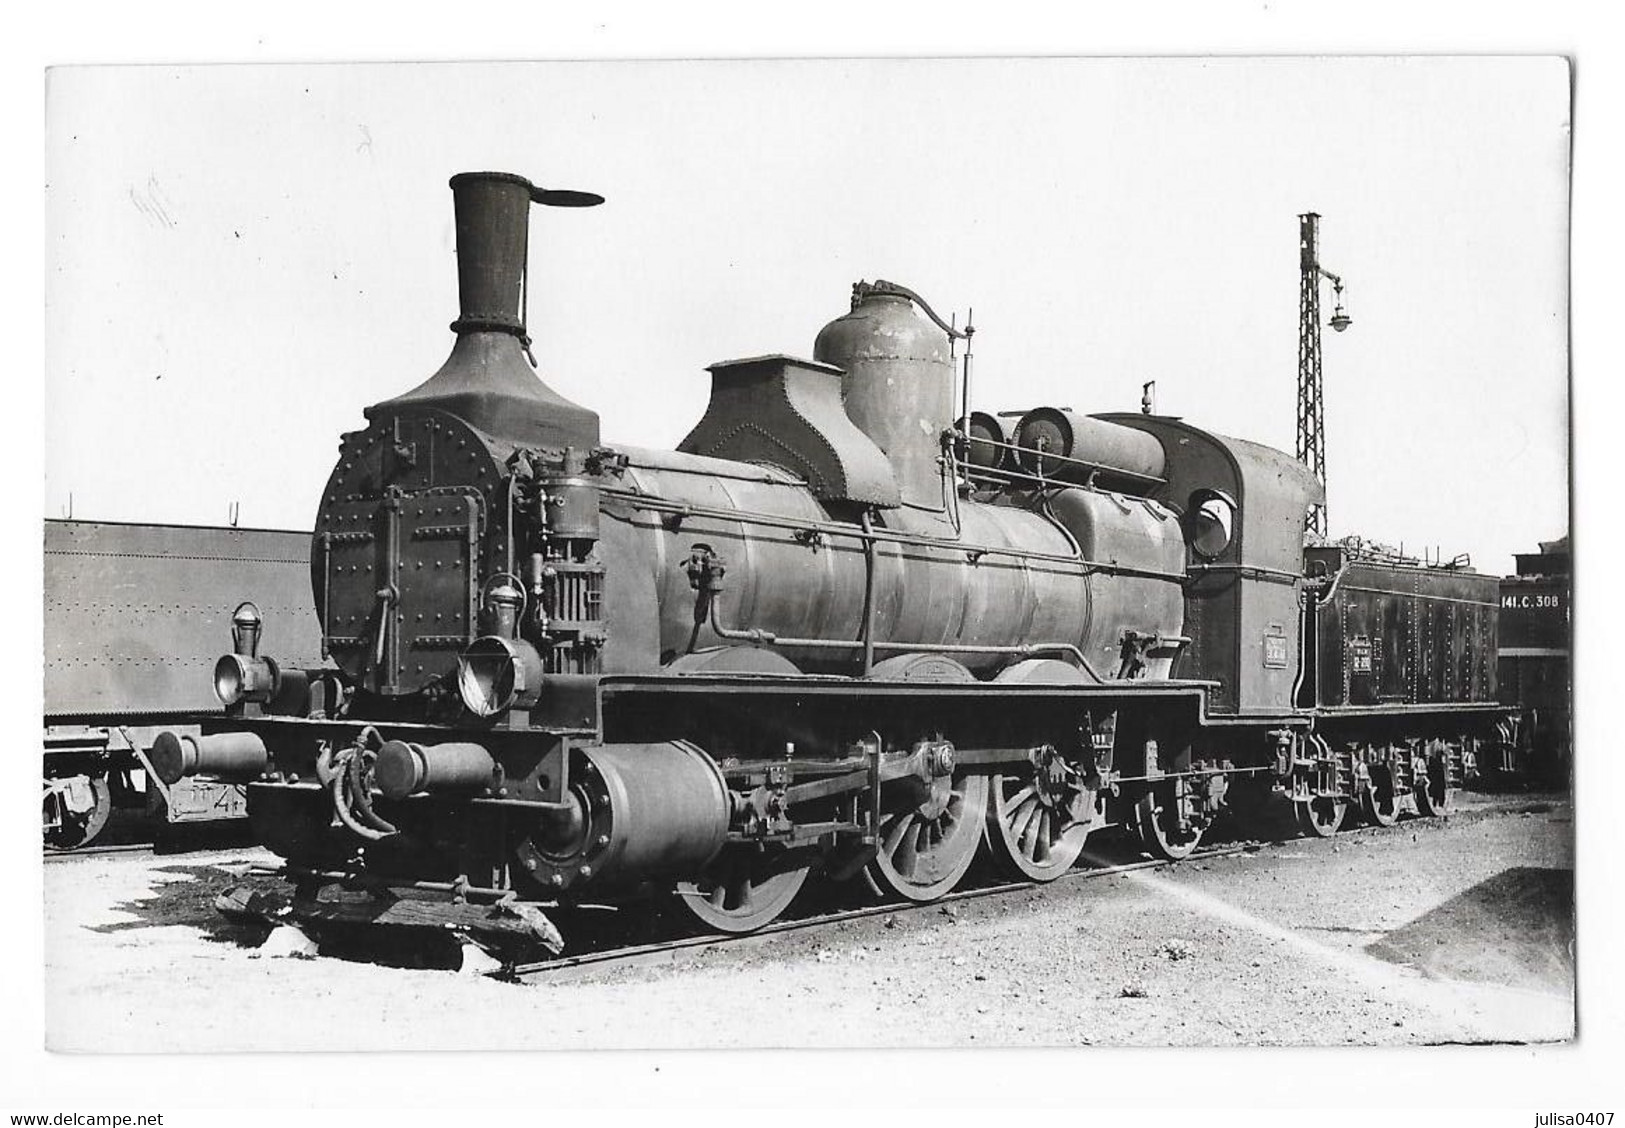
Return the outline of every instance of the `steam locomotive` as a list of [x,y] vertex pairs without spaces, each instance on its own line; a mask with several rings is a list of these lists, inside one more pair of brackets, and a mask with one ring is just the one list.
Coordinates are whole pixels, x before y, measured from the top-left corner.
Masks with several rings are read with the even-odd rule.
[[[315,520],[310,573],[327,667],[307,670],[260,652],[261,618],[245,605],[213,677],[226,711],[199,733],[160,737],[151,759],[166,782],[197,773],[244,783],[256,835],[287,862],[280,914],[292,920],[433,923],[493,946],[561,943],[543,907],[661,894],[698,929],[746,933],[778,918],[813,874],[925,903],[954,889],[980,854],[1010,878],[1046,882],[1069,870],[1095,831],[1120,826],[1161,859],[1187,857],[1219,814],[1285,791],[1307,833],[1331,836],[1353,814],[1386,826],[1406,812],[1438,815],[1484,745],[1508,739],[1508,711],[1495,702],[1496,578],[1305,542],[1305,512],[1324,498],[1313,475],[1288,455],[1163,415],[955,411],[960,337],[906,286],[859,282],[848,310],[818,333],[811,359],[776,354],[714,363],[708,408],[675,452],[605,443],[595,412],[564,399],[533,374],[523,310],[530,207],[599,205],[597,195],[544,189],[517,175],[480,171],[452,177],[461,310],[449,359],[423,384],[365,410],[366,425],[344,436]],[[234,904],[244,912],[268,904],[263,888]]]

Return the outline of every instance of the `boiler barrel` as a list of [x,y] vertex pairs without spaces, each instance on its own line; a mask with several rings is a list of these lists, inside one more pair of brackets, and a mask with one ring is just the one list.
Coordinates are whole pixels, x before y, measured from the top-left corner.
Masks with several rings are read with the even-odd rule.
[[[873,635],[885,658],[885,645],[1008,647],[1041,643],[1079,645],[1094,662],[1109,659],[1122,632],[1179,633],[1183,546],[1177,520],[1150,502],[1163,519],[1123,516],[1119,506],[1099,494],[1100,512],[1092,512],[1087,557],[1166,572],[1107,619],[1091,613],[1107,590],[1126,582],[1071,559],[1081,529],[1063,529],[1036,503],[998,505],[961,502],[959,533],[940,515],[905,508],[885,516],[884,532],[909,540],[880,539],[868,560],[859,535],[808,534],[805,528],[832,520],[804,486],[781,472],[696,456],[628,450],[627,488],[682,513],[681,520],[612,499],[606,507],[604,551],[629,565],[606,576],[606,605],[612,609],[605,665],[634,661],[634,654],[659,654],[661,664],[691,650],[740,644],[713,633],[708,619],[695,629],[696,590],[684,565],[701,546],[727,565],[716,598],[717,620],[725,629],[762,631],[782,639],[828,640],[845,646],[804,647],[779,643],[783,653],[805,671],[849,673],[861,655],[867,570],[873,567]],[[954,655],[974,672],[990,672],[1011,661],[1011,654],[985,650]],[[775,523],[753,521],[751,514],[773,515]]]

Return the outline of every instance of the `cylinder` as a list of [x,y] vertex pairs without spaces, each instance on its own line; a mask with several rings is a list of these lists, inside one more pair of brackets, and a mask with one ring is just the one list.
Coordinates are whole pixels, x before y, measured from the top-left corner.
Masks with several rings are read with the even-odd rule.
[[970,438],[965,458],[972,467],[995,469],[1002,467],[1009,452],[1001,447],[989,444],[1009,444],[1013,442],[1013,429],[1015,419],[980,411],[972,411],[967,422],[962,417],[958,425]]
[[694,877],[716,856],[725,844],[732,812],[732,796],[717,765],[703,750],[688,742],[603,745],[574,751],[570,768],[573,809],[560,813],[520,851],[525,871],[545,887],[554,889],[583,883],[625,885],[656,877]]
[[159,733],[148,755],[154,770],[164,784],[173,784],[185,777],[202,774],[212,776],[227,782],[250,782],[261,777],[270,763],[266,745],[257,734],[246,732],[223,733],[207,736],[197,736],[167,732]]
[[1083,482],[1094,476],[1104,484],[1126,487],[1131,493],[1153,484],[1145,479],[1161,477],[1165,468],[1165,454],[1159,441],[1148,433],[1063,409],[1043,407],[1027,412],[1015,427],[1016,461],[1021,470],[1065,482]]
[[592,542],[598,540],[600,512],[598,488],[595,480],[582,476],[544,477],[540,483],[545,499],[543,503],[547,535],[555,541],[573,541]]
[[842,385],[847,415],[889,458],[905,503],[937,510],[943,507],[942,467],[940,463],[942,436],[955,418],[954,392],[955,369],[947,334],[917,312],[907,296],[873,289],[860,291],[852,311],[825,326],[815,341],[814,359],[843,369]]

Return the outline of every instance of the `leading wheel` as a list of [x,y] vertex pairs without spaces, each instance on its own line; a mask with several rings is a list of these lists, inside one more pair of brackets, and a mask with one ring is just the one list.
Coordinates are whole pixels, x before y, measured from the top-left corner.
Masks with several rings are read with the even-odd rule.
[[762,928],[782,915],[806,882],[810,867],[784,851],[765,853],[753,847],[726,849],[696,881],[675,883],[674,902],[698,925],[710,931],[732,934],[747,933]]
[[1399,817],[1399,798],[1393,785],[1393,774],[1391,768],[1381,765],[1368,768],[1368,776],[1361,791],[1361,809],[1366,819],[1377,826],[1388,827],[1395,825]]
[[1042,767],[1034,774],[993,776],[989,779],[986,834],[991,856],[1006,877],[1047,883],[1061,876],[1078,861],[1091,828],[1095,792],[1057,779]]
[[981,841],[984,816],[988,801],[988,777],[966,774],[956,779],[944,776],[927,783],[911,779],[897,781],[884,789],[877,854],[864,868],[867,881],[876,894],[922,903],[932,901],[951,891],[970,867]]
[[1142,847],[1154,857],[1169,861],[1177,861],[1188,857],[1200,842],[1204,828],[1180,815],[1179,791],[1184,785],[1182,780],[1171,786],[1157,786],[1142,796],[1135,806],[1137,828]]
[[44,794],[46,825],[44,836],[46,846],[57,849],[76,849],[90,844],[105,827],[112,809],[111,789],[106,778],[82,776],[66,780],[48,781],[48,788]]
[[1345,820],[1349,804],[1344,798],[1315,798],[1296,802],[1296,813],[1299,824],[1305,834],[1314,837],[1328,838],[1336,834]]

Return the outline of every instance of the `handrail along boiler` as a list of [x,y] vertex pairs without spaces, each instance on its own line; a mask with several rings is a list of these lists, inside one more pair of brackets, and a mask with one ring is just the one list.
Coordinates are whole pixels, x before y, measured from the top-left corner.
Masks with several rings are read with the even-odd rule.
[[453,178],[461,307],[450,357],[425,383],[367,409],[365,427],[345,435],[318,511],[310,564],[327,668],[298,670],[258,652],[257,627],[241,625],[215,676],[227,712],[200,737],[162,741],[153,756],[166,778],[201,772],[246,782],[256,833],[287,862],[302,920],[341,920],[357,879],[371,891],[366,920],[426,912],[489,945],[558,941],[536,905],[662,892],[701,929],[748,932],[778,917],[814,871],[916,902],[945,895],[983,850],[1010,877],[1048,881],[1070,868],[1093,830],[1120,824],[1162,858],[1188,855],[1219,811],[1284,786],[1311,832],[1331,834],[1353,808],[1378,821],[1442,809],[1477,741],[1494,739],[1494,580],[1324,552],[1304,557],[1304,517],[1321,490],[1288,455],[1161,415],[1083,415],[1054,407],[956,419],[955,331],[901,285],[859,283],[848,311],[818,333],[811,358],[774,354],[714,363],[706,412],[674,452],[604,443],[595,412],[562,398],[531,371],[525,315],[529,207],[596,205],[598,196],[542,189],[511,173],[464,173]]

